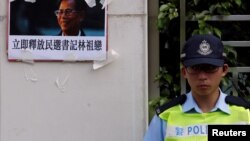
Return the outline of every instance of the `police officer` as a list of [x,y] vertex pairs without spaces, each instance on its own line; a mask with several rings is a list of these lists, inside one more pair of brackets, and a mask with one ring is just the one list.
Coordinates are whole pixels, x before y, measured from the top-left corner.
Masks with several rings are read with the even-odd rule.
[[153,118],[144,137],[144,141],[168,141],[173,140],[184,141],[207,140],[207,130],[208,124],[250,124],[250,119],[249,102],[241,98],[228,95],[222,92],[219,86],[221,79],[227,74],[229,67],[224,61],[226,55],[224,52],[224,47],[220,39],[212,35],[195,35],[186,41],[181,54],[181,61],[183,65],[181,72],[183,76],[187,81],[191,89],[191,91],[176,98],[162,106],[156,109],[156,114]]

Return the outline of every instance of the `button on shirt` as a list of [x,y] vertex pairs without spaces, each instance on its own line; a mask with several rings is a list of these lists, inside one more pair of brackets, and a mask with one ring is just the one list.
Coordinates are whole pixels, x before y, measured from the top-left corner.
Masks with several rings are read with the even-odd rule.
[[[164,141],[164,139],[166,135],[166,130],[167,122],[161,119],[156,115],[152,118],[152,119],[149,126],[147,131],[144,137],[144,140],[142,141]],[[194,100],[191,92],[190,91],[187,95],[186,93],[187,98],[185,102],[182,106],[183,112],[187,113],[192,112],[202,113],[201,109],[199,108],[197,104]],[[219,110],[228,114],[230,114],[230,112],[229,107],[225,101],[225,99],[227,95],[224,92],[223,94],[220,90],[220,95],[218,100],[215,106],[211,111],[211,112]]]

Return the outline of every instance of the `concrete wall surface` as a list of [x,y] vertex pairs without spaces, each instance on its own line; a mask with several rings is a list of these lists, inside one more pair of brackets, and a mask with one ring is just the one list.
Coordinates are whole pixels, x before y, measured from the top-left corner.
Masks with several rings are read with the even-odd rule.
[[93,69],[93,62],[35,62],[31,63],[23,62],[9,62],[7,59],[6,47],[7,43],[7,0],[1,0],[0,3],[0,100],[0,141],[104,141],[141,141],[147,125],[148,65],[147,31],[147,1],[139,0],[109,0],[108,9],[108,46],[110,50],[114,50],[119,56],[110,63],[98,69]]

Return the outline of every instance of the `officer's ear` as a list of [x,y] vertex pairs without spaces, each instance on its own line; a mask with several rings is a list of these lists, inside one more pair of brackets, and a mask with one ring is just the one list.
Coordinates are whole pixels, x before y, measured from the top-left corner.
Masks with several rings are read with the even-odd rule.
[[224,77],[227,73],[229,69],[229,68],[228,64],[224,64],[222,68],[223,70],[223,75]]
[[181,72],[183,77],[186,78],[186,72],[187,74],[186,69],[183,65],[181,68]]

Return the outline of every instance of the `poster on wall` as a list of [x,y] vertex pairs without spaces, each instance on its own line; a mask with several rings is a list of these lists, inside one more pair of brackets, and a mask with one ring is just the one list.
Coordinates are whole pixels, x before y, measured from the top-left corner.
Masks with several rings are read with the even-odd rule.
[[91,0],[8,0],[8,16],[7,45],[8,61],[18,61],[27,59],[31,59],[35,61],[62,61],[66,60],[79,61],[88,61],[92,60],[101,61],[106,59],[107,55],[107,8],[103,6],[102,0],[99,2],[95,0],[90,4]]

